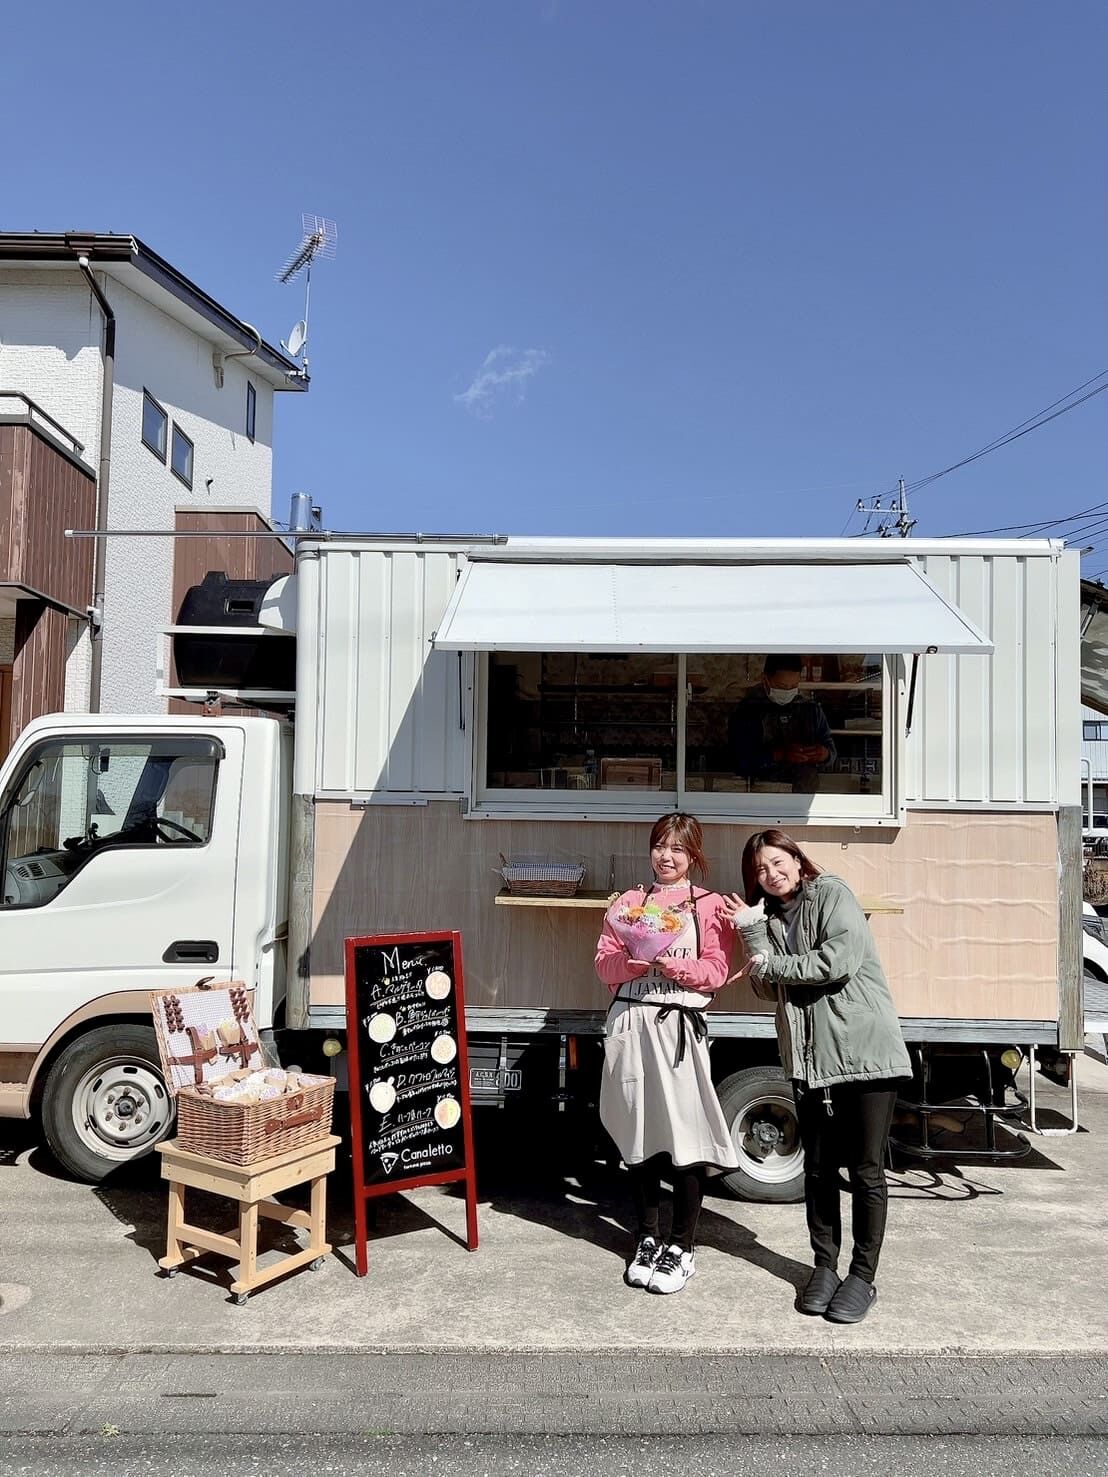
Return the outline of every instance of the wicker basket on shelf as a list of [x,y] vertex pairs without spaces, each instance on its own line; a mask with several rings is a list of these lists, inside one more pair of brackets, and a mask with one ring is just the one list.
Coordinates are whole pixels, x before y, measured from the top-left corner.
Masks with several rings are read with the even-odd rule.
[[586,866],[576,862],[568,863],[539,858],[527,858],[509,859],[502,857],[501,875],[508,890],[512,895],[562,897],[572,897],[577,891],[586,874]]

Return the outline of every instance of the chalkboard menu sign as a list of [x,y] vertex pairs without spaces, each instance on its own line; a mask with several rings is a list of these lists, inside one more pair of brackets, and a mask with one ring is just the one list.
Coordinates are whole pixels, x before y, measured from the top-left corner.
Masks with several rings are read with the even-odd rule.
[[467,1243],[472,1250],[478,1245],[460,933],[454,932],[361,936],[346,940],[346,995],[355,1194],[356,1261],[359,1276],[367,1271],[366,1199],[422,1185],[466,1181]]

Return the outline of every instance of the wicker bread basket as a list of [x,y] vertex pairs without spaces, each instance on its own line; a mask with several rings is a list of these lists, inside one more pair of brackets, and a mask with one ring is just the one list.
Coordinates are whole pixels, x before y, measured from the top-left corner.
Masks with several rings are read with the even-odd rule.
[[335,1083],[332,1078],[315,1085],[270,1101],[253,1104],[214,1101],[200,1096],[194,1088],[184,1087],[177,1094],[178,1127],[177,1140],[182,1148],[226,1162],[247,1165],[306,1145],[330,1134]]
[[198,1091],[199,1084],[215,1084],[237,1069],[260,1070],[268,1065],[251,1011],[251,994],[240,981],[218,986],[151,992],[151,1005],[165,1080],[177,1103],[177,1143],[183,1149],[233,1164],[251,1164],[309,1144],[330,1134],[335,1082],[325,1077],[285,1095],[254,1103],[217,1100]]

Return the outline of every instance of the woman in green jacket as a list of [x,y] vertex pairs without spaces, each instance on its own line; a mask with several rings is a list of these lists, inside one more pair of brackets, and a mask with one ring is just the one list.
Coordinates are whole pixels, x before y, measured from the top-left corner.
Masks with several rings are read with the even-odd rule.
[[[911,1066],[888,985],[864,914],[847,883],[819,869],[789,835],[775,828],[751,836],[741,858],[745,900],[732,893],[722,912],[741,935],[748,959],[743,968],[760,998],[774,999],[781,1060],[793,1083],[805,1163],[805,1202],[815,1267],[798,1301],[799,1310],[842,1323],[860,1322],[876,1298],[875,1277],[886,1223],[887,1195],[884,1165],[898,1081],[911,1076]],[[851,1191],[853,1252],[847,1277],[840,1282],[837,1270],[842,1238],[839,1165],[848,1171]]]

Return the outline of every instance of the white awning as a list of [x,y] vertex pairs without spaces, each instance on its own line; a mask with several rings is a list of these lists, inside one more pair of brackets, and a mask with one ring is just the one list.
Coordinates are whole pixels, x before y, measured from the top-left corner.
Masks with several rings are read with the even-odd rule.
[[797,564],[548,562],[489,559],[468,562],[436,634],[433,645],[445,650],[512,651],[679,652],[962,653],[992,653],[991,641],[912,564],[906,562]]

